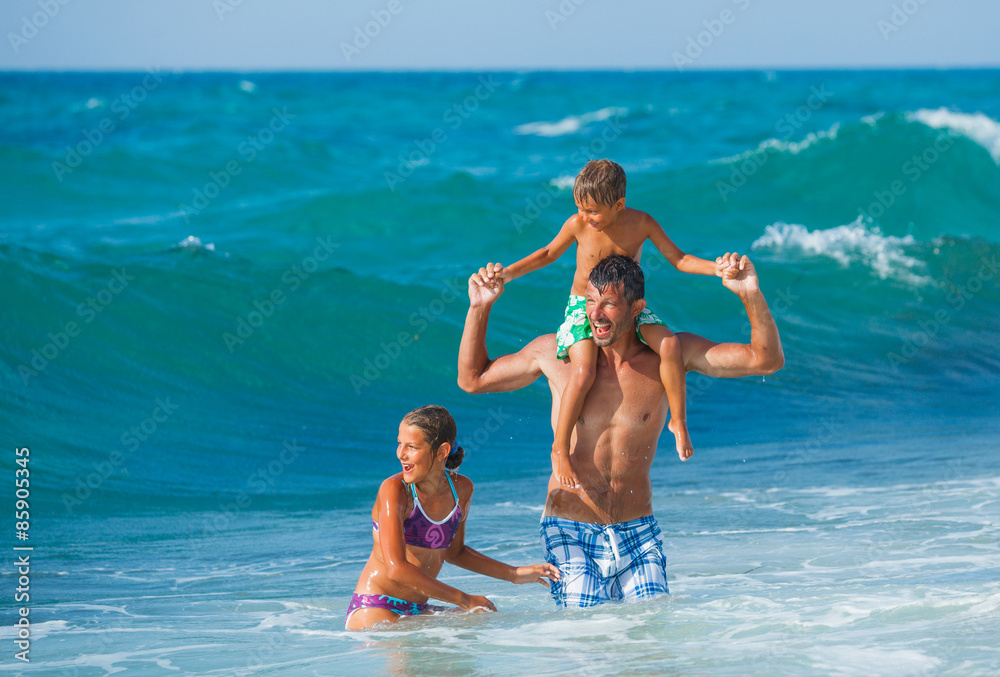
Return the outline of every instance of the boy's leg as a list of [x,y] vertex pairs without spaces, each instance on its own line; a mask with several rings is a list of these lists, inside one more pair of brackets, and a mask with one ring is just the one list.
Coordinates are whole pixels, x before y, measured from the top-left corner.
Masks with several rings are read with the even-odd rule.
[[585,397],[593,383],[596,376],[597,347],[592,339],[581,339],[569,347],[569,357],[572,368],[570,378],[565,386],[561,397],[552,450],[552,466],[555,477],[562,485],[575,488],[579,486],[578,479],[573,469],[569,453],[572,431],[581,413]]
[[668,428],[675,436],[676,449],[682,461],[688,460],[693,454],[693,449],[686,423],[686,376],[679,339],[666,326],[659,324],[641,324],[637,327],[643,339],[660,357],[660,377],[667,395],[670,412]]

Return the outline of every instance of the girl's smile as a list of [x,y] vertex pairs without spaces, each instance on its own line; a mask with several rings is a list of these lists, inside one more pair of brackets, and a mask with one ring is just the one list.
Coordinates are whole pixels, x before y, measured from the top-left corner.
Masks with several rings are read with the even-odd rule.
[[424,432],[420,429],[402,422],[399,428],[396,454],[402,467],[404,481],[411,484],[423,480],[430,474],[435,462],[435,456],[430,444],[426,439]]

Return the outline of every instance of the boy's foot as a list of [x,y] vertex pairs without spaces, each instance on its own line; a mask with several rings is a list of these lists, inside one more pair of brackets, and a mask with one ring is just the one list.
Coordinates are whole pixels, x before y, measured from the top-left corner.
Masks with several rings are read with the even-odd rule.
[[693,448],[685,421],[676,421],[676,419],[671,419],[668,424],[668,429],[674,434],[676,447],[679,456],[682,461],[688,460],[693,454]]
[[551,456],[553,473],[559,483],[563,486],[572,489],[576,489],[580,488],[580,484],[576,475],[572,468],[568,452],[553,450]]

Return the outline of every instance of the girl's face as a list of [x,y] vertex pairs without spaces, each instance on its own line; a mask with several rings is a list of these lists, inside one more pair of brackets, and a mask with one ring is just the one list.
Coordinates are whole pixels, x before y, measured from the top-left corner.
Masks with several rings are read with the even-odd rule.
[[397,441],[398,445],[396,455],[402,465],[404,482],[413,483],[421,481],[436,470],[435,465],[447,455],[447,445],[441,445],[438,450],[433,450],[424,433],[421,429],[403,422],[400,425]]

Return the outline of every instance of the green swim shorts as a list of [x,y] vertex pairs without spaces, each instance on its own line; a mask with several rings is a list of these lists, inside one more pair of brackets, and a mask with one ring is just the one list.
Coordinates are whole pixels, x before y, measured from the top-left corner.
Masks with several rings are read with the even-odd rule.
[[[584,296],[570,295],[565,312],[565,318],[556,335],[557,345],[557,358],[562,359],[567,357],[569,347],[581,339],[592,338],[592,330],[586,314],[586,300]],[[645,343],[637,328],[642,324],[657,324],[667,326],[664,322],[648,309],[644,308],[636,320],[636,333],[639,339]]]

